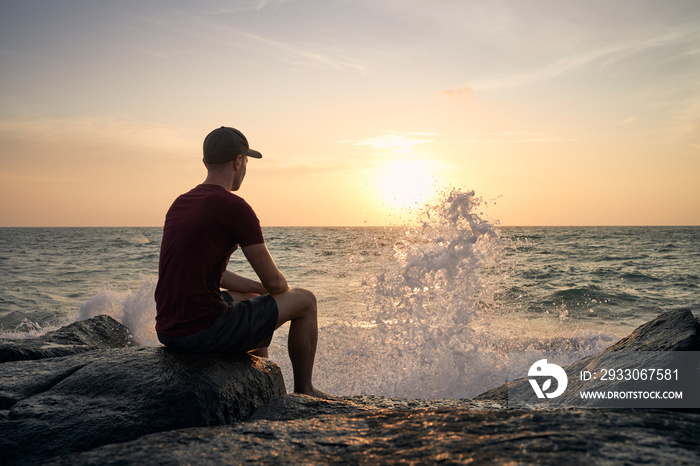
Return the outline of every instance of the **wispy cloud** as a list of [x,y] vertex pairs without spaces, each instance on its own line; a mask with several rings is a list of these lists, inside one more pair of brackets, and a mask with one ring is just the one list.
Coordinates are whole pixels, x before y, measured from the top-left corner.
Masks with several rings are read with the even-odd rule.
[[424,132],[406,132],[390,131],[386,130],[384,134],[378,136],[356,140],[351,140],[339,141],[342,143],[350,143],[356,146],[366,146],[372,149],[379,150],[388,150],[398,154],[411,154],[416,145],[435,142],[430,136],[436,136],[438,133]]
[[487,79],[477,82],[472,82],[472,87],[477,90],[489,90],[524,85],[553,78],[577,69],[594,66],[603,69],[635,56],[641,55],[655,49],[659,49],[696,43],[700,38],[700,33],[693,31],[678,31],[664,36],[651,38],[647,40],[622,43],[567,56],[559,59],[544,67],[500,78]]
[[226,14],[253,11],[258,12],[271,6],[275,9],[279,8],[282,4],[291,2],[288,0],[251,0],[246,2],[242,1],[239,1],[232,5],[222,6],[218,7],[214,10],[215,14]]
[[463,86],[455,88],[441,91],[441,94],[449,98],[470,97],[474,95],[474,91],[472,87],[468,86]]
[[678,108],[668,122],[662,129],[665,140],[678,142],[685,141],[690,147],[694,147],[700,144],[700,98],[695,97],[690,99]]
[[285,0],[278,0],[274,2],[270,0],[257,0],[256,12],[257,11],[259,11],[266,7],[272,3],[275,3],[277,7],[278,6],[285,2],[283,1]]
[[340,54],[323,52],[313,48],[275,40],[263,37],[258,35],[237,30],[230,30],[235,34],[266,46],[273,51],[284,52],[278,55],[278,59],[297,65],[304,65],[337,70],[352,69],[363,75],[367,73],[366,66],[359,60]]
[[0,120],[0,165],[26,164],[29,156],[37,160],[54,159],[58,153],[62,154],[61,160],[89,159],[95,160],[95,153],[118,153],[120,159],[143,157],[145,151],[153,160],[166,152],[173,159],[175,154],[191,157],[188,151],[199,148],[200,135],[187,128],[170,126],[146,121],[88,117],[80,119],[46,119],[18,120],[4,119]]
[[638,118],[636,117],[630,117],[615,123],[614,122],[613,126],[621,126],[628,125],[638,120]]
[[[267,6],[271,2],[261,1],[262,2],[213,12],[206,15],[194,16],[183,13],[168,19],[152,17],[146,19],[152,27],[156,27],[170,33],[201,41],[228,49],[240,46],[242,41],[247,49],[258,46],[254,49],[259,56],[265,56],[298,67],[332,70],[353,70],[363,75],[367,73],[367,65],[360,60],[319,44],[301,44],[292,39],[283,41],[273,39],[259,34],[254,34],[230,25],[228,21],[224,22],[223,17],[239,12],[254,12]],[[166,52],[151,52],[154,54]],[[275,2],[279,5],[284,2]]]
[[528,143],[545,143],[568,142],[572,142],[576,140],[559,137],[545,132],[520,132],[514,131],[512,132],[507,132],[489,133],[482,138],[466,139],[459,141],[460,143],[479,144],[505,144]]

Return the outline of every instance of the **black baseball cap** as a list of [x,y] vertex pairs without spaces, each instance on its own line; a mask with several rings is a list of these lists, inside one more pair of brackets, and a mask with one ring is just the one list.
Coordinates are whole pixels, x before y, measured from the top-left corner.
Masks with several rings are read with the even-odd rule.
[[238,129],[223,126],[214,130],[207,135],[204,141],[203,148],[204,160],[208,163],[220,163],[233,160],[239,155],[245,155],[255,158],[263,158],[260,152],[250,149],[246,138]]

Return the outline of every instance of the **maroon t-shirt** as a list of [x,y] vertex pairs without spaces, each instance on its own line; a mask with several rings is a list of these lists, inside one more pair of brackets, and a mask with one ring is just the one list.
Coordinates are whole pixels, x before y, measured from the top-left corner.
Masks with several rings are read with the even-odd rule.
[[240,197],[217,185],[202,184],[177,198],[166,215],[160,252],[159,277],[155,292],[156,308],[156,330],[158,334],[171,337],[190,335],[208,328],[227,307],[220,292],[221,280],[231,254],[240,246],[259,244],[264,242],[259,220],[250,206]]

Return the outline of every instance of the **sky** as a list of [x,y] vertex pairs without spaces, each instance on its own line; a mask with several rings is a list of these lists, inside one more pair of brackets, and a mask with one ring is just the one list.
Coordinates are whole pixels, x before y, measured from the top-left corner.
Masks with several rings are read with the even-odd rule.
[[201,143],[208,132],[223,125],[239,128],[264,159],[251,159],[240,194],[252,205],[264,226],[350,226],[395,224],[408,208],[448,189],[473,190],[483,199],[483,216],[502,225],[700,225],[700,4],[695,0],[490,0],[274,0],[188,1],[0,0],[0,226],[160,226],[173,199],[205,180]]

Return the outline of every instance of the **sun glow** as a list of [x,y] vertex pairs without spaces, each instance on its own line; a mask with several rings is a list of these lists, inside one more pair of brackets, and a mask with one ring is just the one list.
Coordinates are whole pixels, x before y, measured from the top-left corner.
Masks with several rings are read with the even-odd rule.
[[381,168],[377,181],[377,188],[380,195],[380,200],[388,206],[398,210],[413,207],[428,201],[434,190],[434,180],[431,172],[431,168],[425,161],[411,160],[395,160]]

